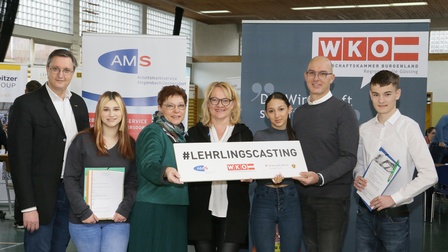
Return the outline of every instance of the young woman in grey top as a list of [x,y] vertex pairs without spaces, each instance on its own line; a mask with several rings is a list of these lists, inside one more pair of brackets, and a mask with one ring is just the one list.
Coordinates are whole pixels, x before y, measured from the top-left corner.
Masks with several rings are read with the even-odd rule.
[[[257,184],[254,195],[250,220],[251,232],[251,237],[257,252],[270,252],[274,251],[276,228],[277,224],[280,237],[281,252],[295,252],[299,251],[302,239],[301,210],[300,212],[299,196],[295,185],[292,178],[284,179],[280,174],[271,180],[256,180]],[[292,111],[292,107],[287,98],[283,93],[275,92],[267,98],[265,105],[265,111],[266,117],[271,121],[271,127],[261,131],[257,131],[254,136],[254,141],[282,141],[295,140],[295,134],[291,126],[289,115]]]
[[[81,132],[74,139],[68,151],[64,179],[64,185],[71,208],[69,220],[69,231],[78,252],[106,251],[123,252],[127,250],[130,228],[128,218],[135,201],[137,188],[137,173],[135,165],[135,141],[129,134],[127,125],[128,119],[125,105],[121,96],[116,92],[107,91],[101,96],[96,107],[94,127]],[[123,199],[117,207],[112,219],[107,220],[100,220],[84,200],[84,186],[85,168],[98,168],[123,166],[125,170]]]

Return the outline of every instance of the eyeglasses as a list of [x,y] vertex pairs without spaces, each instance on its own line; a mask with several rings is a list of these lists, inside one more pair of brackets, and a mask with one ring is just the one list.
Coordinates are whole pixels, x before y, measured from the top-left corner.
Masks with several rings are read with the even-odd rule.
[[217,105],[221,102],[222,105],[224,106],[228,106],[232,100],[227,98],[224,98],[220,99],[215,97],[211,97],[209,100],[209,102],[213,105]]
[[66,68],[64,69],[60,69],[56,67],[51,67],[49,68],[51,72],[55,74],[59,74],[61,72],[64,74],[62,75],[68,76],[72,74],[73,72],[74,71]]
[[186,108],[186,104],[181,104],[177,105],[169,103],[170,104],[163,104],[166,108],[166,109],[170,110],[174,110],[177,107],[178,110],[185,110]]
[[328,75],[332,75],[334,73],[328,72],[318,72],[312,71],[308,71],[306,72],[307,78],[314,78],[317,74],[318,78],[318,79],[322,80],[326,78]]

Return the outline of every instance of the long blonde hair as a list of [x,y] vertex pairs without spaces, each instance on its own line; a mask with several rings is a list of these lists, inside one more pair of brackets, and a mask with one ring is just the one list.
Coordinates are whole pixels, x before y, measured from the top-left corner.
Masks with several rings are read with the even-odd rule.
[[211,94],[215,88],[220,87],[223,91],[226,97],[234,102],[233,108],[230,114],[230,125],[234,125],[240,122],[241,107],[240,100],[236,91],[233,86],[226,82],[213,82],[207,86],[204,96],[204,101],[202,104],[202,110],[201,121],[203,125],[211,127],[211,116],[208,107],[209,99],[211,98]]
[[112,91],[107,91],[103,93],[99,99],[96,107],[94,127],[89,131],[93,131],[93,135],[98,152],[99,155],[108,155],[108,152],[105,146],[102,129],[103,129],[103,124],[101,120],[101,114],[107,102],[114,100],[118,105],[122,114],[121,121],[118,130],[119,139],[118,144],[119,151],[121,155],[125,158],[130,160],[134,160],[135,156],[135,151],[131,142],[136,141],[129,135],[128,126],[128,117],[126,107],[124,103],[123,99],[119,93]]

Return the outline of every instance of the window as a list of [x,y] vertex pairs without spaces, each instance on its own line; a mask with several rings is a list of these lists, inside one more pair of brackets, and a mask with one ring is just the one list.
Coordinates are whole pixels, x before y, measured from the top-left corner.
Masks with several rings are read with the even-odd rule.
[[118,0],[80,0],[80,32],[116,33],[127,34],[141,34],[140,22],[141,18],[140,16],[141,10],[140,5]]
[[[47,62],[48,57],[51,52],[57,49],[60,49],[61,47],[37,43],[33,43],[32,39],[16,37],[12,36],[10,42],[5,58],[5,62],[12,63],[27,64],[32,66],[35,65],[41,65],[45,66]],[[30,55],[33,50],[34,54],[34,62],[31,62]],[[62,48],[67,50],[70,48]]]
[[429,53],[448,53],[448,30],[444,30],[446,31],[431,31],[430,34],[430,44]]
[[51,53],[52,52],[57,49],[65,49],[69,50],[69,48],[64,48],[42,44],[35,43],[35,47],[34,52],[35,50],[34,59],[34,65],[42,65],[46,66],[48,57]]
[[29,39],[21,38],[12,36],[7,50],[5,58],[5,62],[10,62],[28,64],[30,60],[30,56],[31,40]]
[[73,32],[72,26],[72,17],[73,9],[72,0],[60,0],[56,1],[52,0],[20,0],[19,7],[15,22],[16,24],[26,26],[47,30],[56,32],[67,33],[69,34]]
[[[173,33],[175,16],[172,14],[153,9],[148,7],[147,12],[147,34],[154,35],[172,35]],[[180,34],[181,36],[185,36],[187,40],[187,48],[186,50],[187,56],[192,56],[192,43],[193,27],[193,23],[191,19],[182,18]]]

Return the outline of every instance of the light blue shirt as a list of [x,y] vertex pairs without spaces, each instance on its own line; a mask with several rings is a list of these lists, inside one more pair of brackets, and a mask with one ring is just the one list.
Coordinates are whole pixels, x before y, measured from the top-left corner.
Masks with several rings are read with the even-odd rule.
[[444,115],[443,115],[438,122],[435,127],[436,131],[436,134],[431,142],[439,144],[437,143],[444,142],[448,147],[448,114]]

